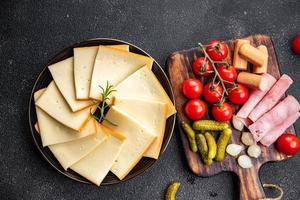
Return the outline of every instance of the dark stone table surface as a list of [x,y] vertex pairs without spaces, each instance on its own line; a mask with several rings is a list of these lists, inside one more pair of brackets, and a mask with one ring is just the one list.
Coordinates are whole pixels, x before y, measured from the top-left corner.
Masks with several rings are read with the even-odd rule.
[[[118,1],[112,0],[59,0],[45,1],[23,0],[0,0],[0,7],[0,163],[0,199],[136,199],[163,199],[164,189],[170,181],[179,180],[182,185],[177,199],[198,199],[209,200],[238,199],[239,190],[237,177],[229,173],[224,173],[208,178],[201,178],[194,175],[189,171],[183,152],[177,129],[166,151],[152,168],[145,173],[127,182],[113,186],[99,187],[78,183],[65,177],[54,170],[42,157],[37,150],[31,137],[28,125],[27,109],[30,93],[35,80],[48,61],[61,49],[75,42],[90,38],[103,37],[117,38],[128,41],[146,50],[163,66],[168,55],[174,51],[194,47],[198,41],[207,42],[212,39],[220,39],[224,40],[259,33],[272,35],[282,72],[291,76],[295,82],[287,92],[300,100],[300,56],[294,55],[290,49],[290,41],[293,36],[300,33],[300,2],[296,0],[292,1],[282,0],[264,1],[258,0],[246,1],[214,0],[155,0]],[[298,155],[284,162],[266,164],[260,171],[260,178],[263,183],[272,183],[280,185],[285,191],[284,199],[295,200],[300,198],[300,153]],[[295,124],[296,130],[300,131],[300,120]]]

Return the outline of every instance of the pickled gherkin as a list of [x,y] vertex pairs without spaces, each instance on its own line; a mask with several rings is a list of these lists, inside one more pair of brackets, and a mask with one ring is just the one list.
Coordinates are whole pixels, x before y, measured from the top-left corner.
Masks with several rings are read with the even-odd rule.
[[176,196],[176,194],[180,186],[180,183],[178,182],[174,182],[172,183],[168,186],[167,191],[165,196],[165,200],[175,200]]
[[192,126],[194,130],[201,131],[222,131],[227,128],[229,128],[228,124],[225,122],[219,122],[212,120],[197,120],[199,121],[195,121]]
[[212,163],[212,159],[208,159],[207,154],[208,156],[208,151],[209,151],[206,139],[204,135],[202,134],[197,134],[196,136],[196,140],[199,152],[205,165],[210,165]]
[[207,132],[204,135],[208,146],[208,150],[207,159],[210,160],[214,159],[216,155],[217,149],[217,145],[214,137],[211,133]]
[[232,133],[232,130],[228,128],[226,129],[224,129],[221,134],[217,142],[217,153],[215,159],[217,161],[221,161],[223,160],[225,156],[225,152],[228,142],[231,137]]
[[197,146],[195,136],[196,135],[194,131],[189,124],[183,121],[182,120],[181,125],[184,131],[188,138],[191,150],[194,152],[197,152]]

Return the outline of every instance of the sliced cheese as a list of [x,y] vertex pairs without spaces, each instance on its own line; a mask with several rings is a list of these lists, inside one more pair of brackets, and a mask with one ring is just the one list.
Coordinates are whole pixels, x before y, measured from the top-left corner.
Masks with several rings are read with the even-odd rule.
[[111,129],[122,133],[125,135],[126,139],[120,153],[111,169],[111,170],[121,181],[125,177],[140,160],[144,154],[150,146],[156,137],[152,134],[146,128],[142,126],[135,120],[125,113],[112,106],[106,115],[106,119],[112,122],[117,125],[114,125],[106,121],[103,122],[103,126],[104,125]]
[[[65,126],[57,121],[53,118],[51,117],[41,109],[38,107],[36,107],[36,111],[38,123],[38,130],[42,133],[41,136],[42,143],[44,147],[50,145],[67,142],[82,138],[96,133],[96,128],[95,124],[92,119],[89,120],[86,125],[84,129],[80,132],[76,131]],[[34,97],[35,101],[39,98],[39,96],[47,89],[41,89],[34,93]]]
[[89,180],[95,184],[99,186],[105,177],[108,173],[114,163],[116,159],[119,155],[123,144],[126,138],[121,134],[111,130],[99,124],[98,123],[97,127],[99,131],[107,134],[107,139],[93,151],[70,167],[71,169]]
[[[100,46],[91,46],[89,47],[82,47],[74,48],[73,53],[74,51],[74,81],[75,85],[76,97],[78,99],[84,100],[89,98],[90,83],[95,60],[99,47]],[[108,46],[108,47],[120,49],[125,51],[129,51],[129,45],[110,45],[112,46]]]
[[125,51],[107,47],[103,46],[99,46],[99,48],[94,65],[91,82],[90,91],[89,97],[97,100],[101,100],[101,91],[100,87],[105,88],[107,82],[111,85],[115,86],[131,74],[140,68],[147,64],[143,59],[139,59],[136,54],[129,52],[125,52]]
[[[37,101],[36,105],[48,114],[59,122],[68,127],[78,131],[83,128],[88,119],[90,115],[90,108],[87,108],[83,110],[76,112],[72,112],[72,111],[63,97],[59,91],[53,80],[49,85],[46,90]],[[93,111],[95,110],[96,106],[91,107],[92,112]]]
[[158,158],[163,140],[165,130],[166,122],[166,108],[167,110],[166,104],[160,102],[154,101],[144,100],[140,100],[121,98],[116,98],[114,101],[114,106],[120,110],[125,112],[149,130],[153,134],[157,136],[157,137],[148,150],[144,154],[145,157],[150,157],[156,159]]
[[[69,142],[51,145],[48,146],[51,151],[56,158],[65,170],[66,170],[71,166],[78,161],[83,158],[91,152],[98,146],[107,139],[107,135],[102,132],[97,132],[96,134],[92,135],[76,140]],[[92,118],[95,123],[97,123],[93,118]],[[41,131],[41,135],[43,134]]]
[[78,101],[76,98],[74,82],[74,72],[73,61],[73,57],[71,57],[64,60],[54,64],[48,67],[55,82],[59,90],[63,96],[73,112],[75,112],[83,109],[90,106],[93,102],[90,100],[82,101]]
[[112,93],[112,97],[113,96],[121,98],[127,98],[138,99],[158,101],[166,104],[167,106],[167,117],[171,116],[172,114],[176,113],[176,110],[172,102],[169,97],[160,83],[157,79],[153,72],[146,67],[143,67],[134,73],[124,80],[118,85],[115,87],[116,91]]

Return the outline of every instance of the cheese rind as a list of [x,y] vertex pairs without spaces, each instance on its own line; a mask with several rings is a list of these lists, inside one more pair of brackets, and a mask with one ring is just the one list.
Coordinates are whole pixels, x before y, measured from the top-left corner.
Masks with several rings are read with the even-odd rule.
[[[94,63],[99,47],[100,46],[91,46],[89,47],[81,47],[75,48],[73,49],[74,55],[74,79],[75,87],[76,99],[85,100],[89,98],[89,95],[90,85]],[[110,45],[112,46],[107,46],[109,47],[118,49],[126,51],[129,51],[129,45]]]
[[109,171],[120,153],[122,146],[126,138],[118,133],[114,134],[112,130],[111,130],[99,124],[97,126],[98,130],[103,132],[103,133],[107,134],[107,139],[86,156],[74,164],[70,167],[71,169],[89,180],[95,184],[99,186]]
[[126,113],[136,120],[145,127],[153,134],[157,136],[155,140],[149,148],[144,155],[146,157],[150,157],[156,159],[158,158],[163,140],[165,130],[166,122],[166,111],[167,109],[166,104],[159,102],[155,101],[130,99],[124,98],[114,98],[114,106],[120,110]]
[[124,51],[103,46],[99,46],[99,48],[94,65],[91,82],[90,88],[90,92],[89,97],[97,100],[101,100],[101,91],[100,87],[105,88],[107,82],[111,85],[115,86],[120,83],[120,82],[140,68],[148,64],[144,60],[138,59],[134,53]]
[[[46,90],[36,102],[36,105],[48,114],[59,122],[68,127],[78,131],[83,128],[88,119],[90,115],[90,108],[87,108],[83,110],[76,112],[72,112],[72,111],[63,97],[59,91],[53,80],[49,85]],[[94,107],[91,107],[91,111],[95,110],[96,106],[92,106]]]
[[111,94],[117,98],[127,98],[147,100],[151,100],[161,102],[167,104],[167,117],[168,117],[176,113],[176,110],[172,102],[169,97],[160,83],[157,79],[153,72],[146,67],[143,67],[128,77],[115,87],[116,91]]
[[121,132],[125,135],[126,139],[119,155],[117,159],[111,169],[112,172],[121,180],[126,176],[139,161],[150,146],[156,137],[151,133],[146,128],[141,126],[138,122],[125,113],[112,106],[106,115],[106,119],[112,122],[117,125],[113,125],[106,121],[102,122],[105,126],[113,130]]

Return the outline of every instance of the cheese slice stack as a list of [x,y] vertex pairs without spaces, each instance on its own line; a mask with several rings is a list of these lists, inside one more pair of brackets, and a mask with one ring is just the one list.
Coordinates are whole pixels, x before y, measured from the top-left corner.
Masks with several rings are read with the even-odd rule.
[[[100,86],[105,88],[107,82],[111,85],[115,86],[131,74],[140,68],[146,65],[145,59],[140,59],[141,55],[136,54],[129,52],[125,52],[125,51],[107,47],[103,46],[99,46],[99,48],[94,65],[92,76],[90,89],[90,93],[89,97],[97,100],[101,100],[101,92]],[[149,57],[146,58],[150,59]]]
[[156,137],[151,133],[146,128],[141,125],[135,120],[125,113],[112,106],[106,115],[106,119],[113,123],[118,125],[114,125],[106,121],[103,122],[103,126],[104,125],[111,129],[122,133],[125,135],[126,139],[120,153],[111,169],[112,172],[121,180],[126,176],[139,161],[143,155],[148,149]]
[[[92,46],[88,47],[81,47],[75,48],[73,49],[74,55],[74,78],[75,88],[76,98],[79,99],[84,100],[89,99],[89,95],[90,85],[94,63],[99,47],[100,46]],[[110,45],[112,46],[108,46],[108,47],[120,49],[125,51],[129,51],[129,45]]]
[[129,98],[136,99],[151,100],[161,102],[166,104],[167,106],[167,117],[171,116],[172,114],[176,113],[176,110],[172,102],[156,77],[150,69],[145,66],[145,67],[142,68],[138,70],[123,81],[118,85],[115,88],[116,91],[112,93],[112,96],[115,96],[117,98]]
[[[49,85],[45,91],[38,100],[37,99],[36,105],[48,114],[59,122],[66,126],[70,128],[78,131],[83,128],[85,124],[90,116],[90,107],[85,109],[77,112],[72,112],[72,111],[68,105],[64,98],[59,91],[53,80]],[[91,109],[93,111],[94,111],[96,107],[94,105]]]
[[54,80],[59,90],[69,105],[72,111],[75,112],[83,109],[90,106],[93,102],[90,100],[82,101],[78,101],[76,98],[74,83],[74,72],[73,61],[73,57],[71,57],[64,60],[49,66],[48,69],[49,69]]
[[155,140],[149,148],[144,154],[145,157],[149,157],[157,159],[159,155],[164,135],[166,123],[166,108],[167,110],[166,104],[155,101],[137,100],[133,99],[119,98],[114,99],[114,107],[126,113],[135,119],[154,135],[158,137]]
[[95,184],[99,186],[105,177],[108,173],[115,161],[119,155],[123,144],[125,140],[125,136],[120,133],[111,130],[105,127],[98,123],[97,124],[98,131],[107,134],[107,139],[93,151],[70,167],[71,169],[89,180]]
[[[95,134],[96,130],[96,128],[92,120],[89,120],[86,125],[84,129],[80,132],[76,131],[65,126],[57,121],[53,118],[51,117],[41,109],[38,107],[36,107],[37,120],[38,120],[39,127],[39,131],[42,132],[41,137],[42,143],[44,147],[50,145],[67,142],[82,138],[92,134]],[[34,93],[34,97],[35,101],[39,98],[39,96],[47,89],[45,88]]]

